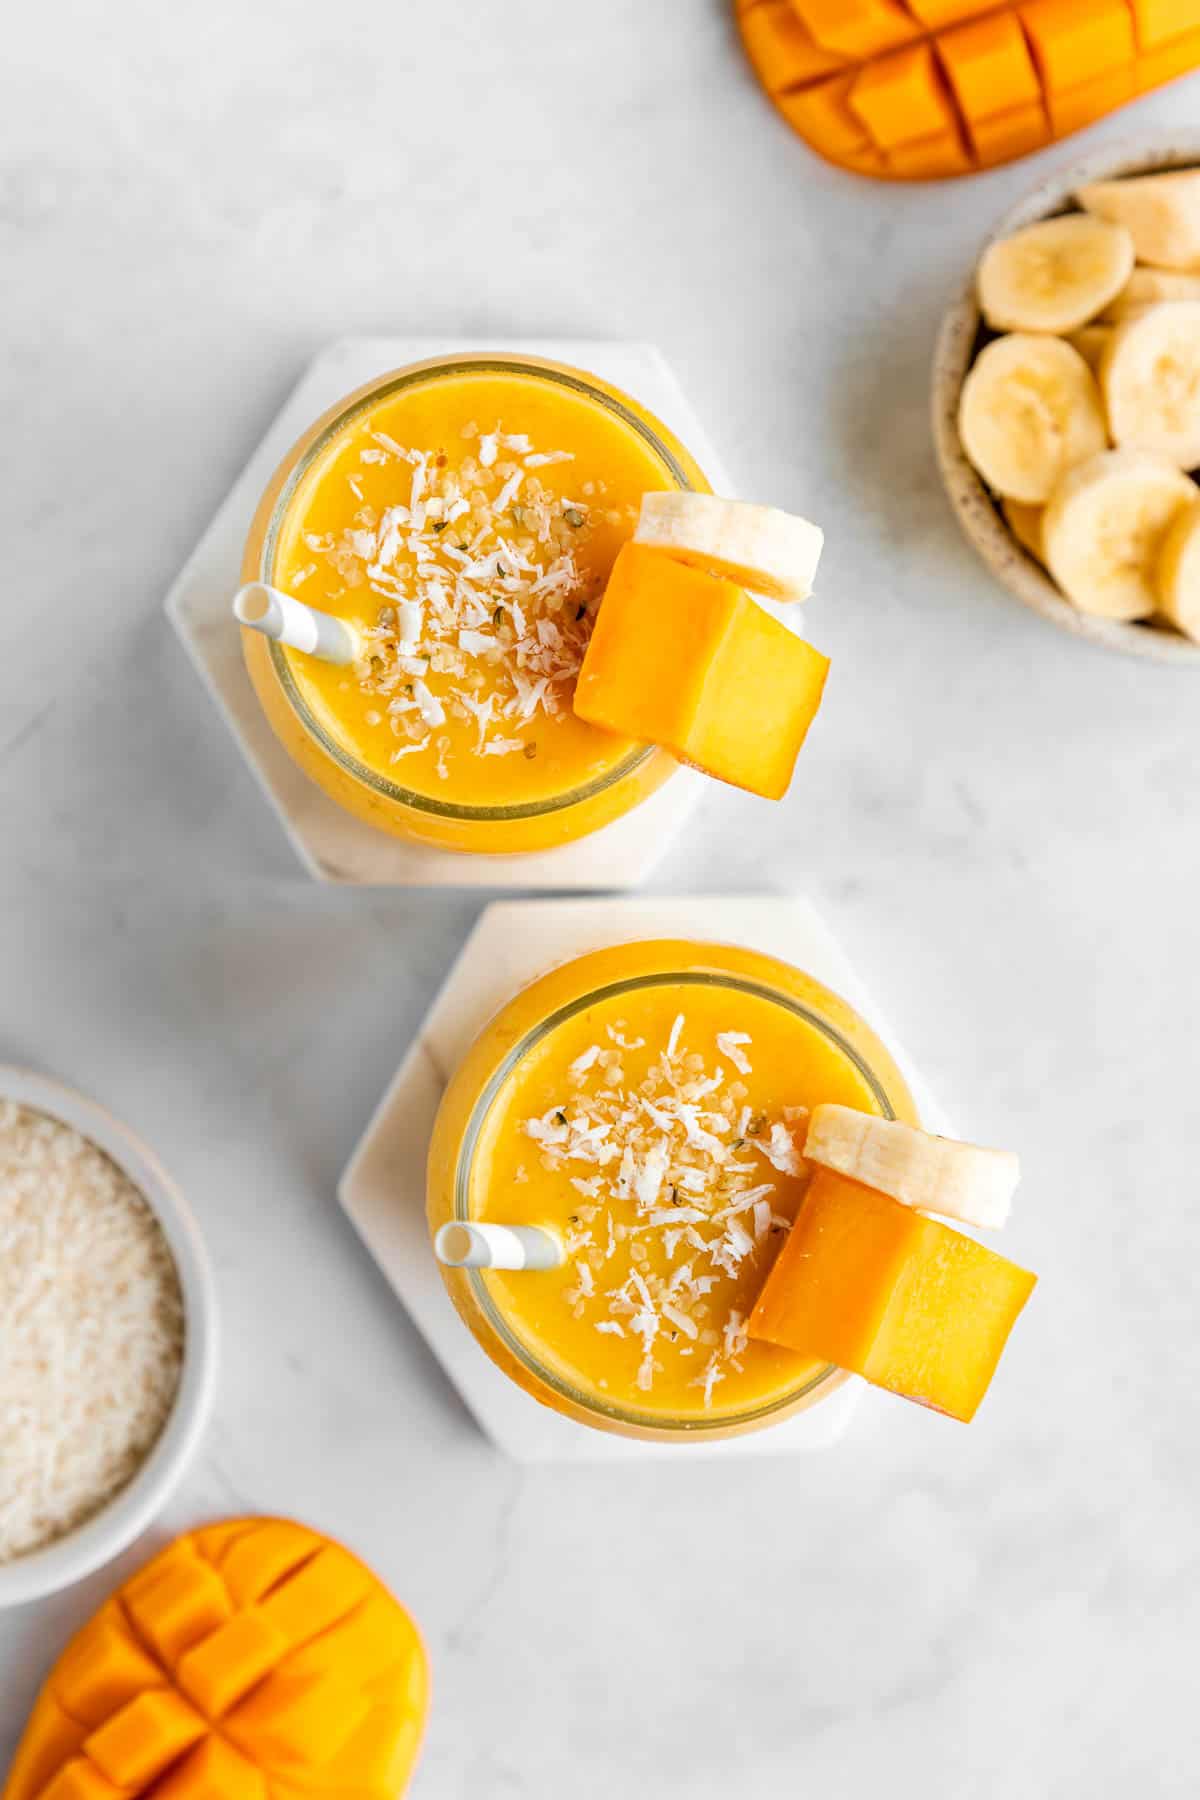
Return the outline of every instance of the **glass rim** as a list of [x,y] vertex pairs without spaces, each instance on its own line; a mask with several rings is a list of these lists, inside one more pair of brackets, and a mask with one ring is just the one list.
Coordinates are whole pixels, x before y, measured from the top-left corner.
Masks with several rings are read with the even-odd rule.
[[[527,1031],[494,1068],[470,1112],[457,1154],[453,1178],[453,1221],[470,1221],[470,1196],[475,1157],[487,1119],[507,1082],[521,1060],[566,1022],[593,1005],[651,986],[726,987],[778,1005],[810,1025],[845,1056],[867,1084],[885,1119],[896,1119],[897,1112],[884,1083],[849,1037],[813,1006],[766,981],[729,972],[684,969],[629,975],[574,997]],[[764,1404],[711,1417],[676,1418],[601,1399],[583,1390],[535,1354],[509,1323],[487,1287],[484,1270],[461,1270],[484,1319],[509,1354],[529,1373],[575,1409],[626,1426],[685,1437],[722,1432],[762,1424],[775,1415],[792,1410],[800,1402],[844,1373],[832,1363]]]
[[[268,520],[259,559],[258,579],[270,584],[283,521],[305,476],[332,442],[385,397],[431,380],[502,369],[567,389],[604,408],[639,437],[666,468],[679,491],[694,491],[694,484],[668,442],[617,393],[607,391],[582,373],[561,365],[507,354],[483,352],[445,357],[409,366],[384,376],[337,412],[299,456],[277,495]],[[475,806],[446,802],[393,781],[350,754],[328,731],[311,710],[296,681],[283,645],[270,639],[265,643],[276,680],[299,722],[326,755],[346,773],[376,793],[412,811],[458,821],[499,822],[539,818],[583,804],[633,775],[657,753],[654,745],[638,745],[611,768],[579,786],[542,799],[510,805]]]

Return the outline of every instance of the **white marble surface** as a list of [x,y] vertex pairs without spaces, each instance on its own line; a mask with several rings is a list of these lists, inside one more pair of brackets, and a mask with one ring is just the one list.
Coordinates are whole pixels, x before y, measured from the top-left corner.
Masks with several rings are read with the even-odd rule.
[[[1193,1668],[1200,1619],[1197,1268],[1200,683],[1083,648],[1007,600],[970,559],[937,487],[926,428],[927,366],[937,313],[985,223],[1040,172],[1032,165],[940,190],[886,191],[825,170],[788,137],[737,60],[724,0],[549,0],[235,4],[63,3],[10,18],[0,68],[0,284],[5,432],[0,500],[6,579],[0,618],[0,1058],[37,1063],[96,1094],[144,1132],[188,1190],[217,1260],[229,1345],[216,1424],[169,1526],[237,1507],[287,1508],[345,1536],[392,1581],[426,1626],[438,1692],[416,1800],[579,1800],[955,1794],[961,1800],[1119,1800],[1194,1793],[1200,1740]],[[463,333],[607,333],[661,344],[744,489],[809,510],[829,532],[812,636],[836,658],[827,704],[783,808],[717,791],[655,879],[663,889],[804,887],[819,902],[962,1127],[1022,1150],[1027,1173],[1009,1246],[1044,1276],[988,1404],[969,1430],[895,1402],[833,1455],[792,1466],[517,1471],[488,1449],[334,1206],[336,1176],[483,897],[329,890],[304,880],[161,616],[159,598],[307,358],[335,334],[430,327]],[[50,1655],[106,1583],[0,1622],[0,1767]],[[1147,100],[1092,135],[1129,137],[1195,116],[1196,83]]]

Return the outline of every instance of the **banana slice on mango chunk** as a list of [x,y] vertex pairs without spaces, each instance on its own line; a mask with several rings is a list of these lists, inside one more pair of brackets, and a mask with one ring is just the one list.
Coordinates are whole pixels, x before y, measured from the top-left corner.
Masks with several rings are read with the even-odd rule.
[[796,1220],[754,1304],[747,1327],[750,1336],[824,1360],[902,1396],[965,1421],[972,1418],[987,1391],[1013,1326],[1036,1284],[1036,1277],[946,1221],[993,1229],[1006,1223],[1020,1171],[1016,1155],[946,1138],[842,1105],[826,1104],[813,1109],[802,1154],[814,1171]]
[[412,1619],[369,1569],[334,1541],[286,1520],[250,1518],[209,1527],[179,1538],[121,1587],[69,1644],[46,1679],[2,1791],[2,1800],[305,1800],[398,1800],[413,1771],[429,1701],[425,1651]]
[[808,520],[773,507],[694,492],[651,492],[644,495],[635,535],[615,560],[579,675],[573,701],[577,716],[607,731],[656,745],[708,775],[771,799],[781,799],[791,780],[796,760],[822,699],[829,662],[773,611],[771,603],[800,600],[810,595],[823,545],[823,532]]
[[747,1334],[858,1374],[877,1386],[966,1422],[972,1418],[987,1391],[1013,1326],[1036,1284],[1036,1276],[970,1237],[870,1187],[822,1167],[816,1171],[793,1226],[750,1314]]
[[573,704],[577,716],[609,732],[657,745],[707,775],[771,799],[783,798],[801,748],[822,701],[829,661],[731,580],[649,544],[631,541],[622,548],[613,566],[577,682]]
[[805,1158],[882,1192],[911,1207],[980,1228],[999,1229],[1007,1223],[1021,1173],[1017,1154],[929,1134],[903,1122],[866,1114],[845,1105],[825,1104],[813,1108],[804,1149]]
[[650,492],[643,499],[633,541],[667,551],[683,561],[730,580],[756,594],[780,600],[802,600],[810,597],[824,542],[824,533],[808,520],[770,506],[690,492]]

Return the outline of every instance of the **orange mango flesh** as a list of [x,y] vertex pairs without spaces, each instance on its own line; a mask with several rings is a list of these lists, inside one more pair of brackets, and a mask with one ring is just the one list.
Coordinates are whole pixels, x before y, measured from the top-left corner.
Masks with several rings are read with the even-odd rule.
[[424,1650],[411,1618],[368,1569],[337,1544],[295,1523],[243,1518],[179,1538],[123,1586],[69,1644],[48,1676],[17,1751],[0,1800],[207,1800],[396,1799],[412,1774],[427,1709],[428,1679]]
[[777,108],[820,155],[856,172],[896,179],[929,179],[960,174],[1010,161],[1091,123],[1137,95],[1200,66],[1200,0],[830,0],[736,0],[739,25],[749,58]]
[[[536,479],[564,505],[587,494],[588,522],[577,549],[581,602],[600,594],[620,546],[631,536],[643,493],[678,486],[667,465],[633,427],[586,395],[514,370],[494,369],[473,373],[432,372],[429,379],[385,396],[341,430],[307,470],[286,513],[270,576],[274,585],[359,628],[374,627],[390,597],[364,582],[348,587],[337,567],[311,547],[314,540],[337,540],[409,496],[412,468],[389,461],[362,460],[379,456],[378,438],[441,458],[440,468],[455,473],[479,445],[462,434],[470,425],[528,436],[536,452],[568,455],[571,460],[536,468]],[[480,754],[477,722],[452,711],[425,749],[393,761],[398,742],[386,702],[363,688],[350,670],[289,649],[289,671],[310,711],[330,739],[377,775],[440,802],[480,808],[542,803],[607,776],[629,756],[632,746],[586,724],[566,705],[552,718],[539,711],[519,732],[527,753]],[[473,699],[486,705],[497,683],[486,659],[472,669]],[[456,685],[433,673],[427,681],[436,698],[445,700]],[[503,528],[519,542],[519,526],[509,514]]]
[[710,775],[771,799],[785,794],[803,741],[820,704],[829,662],[730,581],[711,575],[652,547],[630,543],[622,550],[613,567],[576,687],[575,710],[581,718],[625,737],[655,743]]
[[849,1179],[822,1169],[815,1175],[796,1222],[750,1316],[750,1337],[826,1359],[904,1397],[969,1422],[983,1399],[1013,1325],[1033,1289],[1037,1278],[964,1234]]

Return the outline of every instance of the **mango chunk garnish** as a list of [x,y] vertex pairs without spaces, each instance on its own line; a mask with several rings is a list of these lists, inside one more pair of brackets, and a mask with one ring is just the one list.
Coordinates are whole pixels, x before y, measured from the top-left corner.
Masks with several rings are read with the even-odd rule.
[[576,687],[575,710],[586,721],[628,737],[659,745],[709,775],[770,798],[780,798],[788,787],[800,748],[819,707],[829,666],[826,658],[793,633],[733,582],[683,563],[659,548],[631,543],[622,548],[611,574]]
[[874,1384],[967,1422],[973,1417],[988,1388],[1013,1325],[1035,1286],[1036,1277],[968,1236],[881,1193],[825,1169],[817,1169],[783,1249],[765,1283],[748,1323],[749,1334],[856,1373]]

